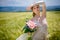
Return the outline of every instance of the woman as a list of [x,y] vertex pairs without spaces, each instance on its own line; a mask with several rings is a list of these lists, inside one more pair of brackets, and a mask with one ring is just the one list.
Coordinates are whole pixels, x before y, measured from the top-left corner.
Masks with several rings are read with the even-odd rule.
[[[47,40],[47,36],[46,38],[48,31],[47,33],[47,28],[46,15],[46,7],[44,2],[42,1],[35,3],[29,7],[28,6],[29,10],[31,9],[33,13],[33,18],[26,23],[27,25],[29,25],[24,27],[25,31],[24,30],[25,34],[19,35],[21,36],[16,39],[18,40],[28,40],[26,39],[28,34],[34,32],[32,36],[32,40]],[[42,14],[40,14],[40,3],[42,6]],[[34,29],[36,30],[33,30]]]
[[[30,20],[33,21],[35,23],[36,23],[37,26],[36,27],[37,29],[34,33],[32,37],[32,40],[47,40],[47,35],[48,31],[47,33],[47,28],[46,15],[46,6],[44,2],[41,3],[41,2],[38,3],[32,4],[34,5],[29,8],[32,10],[33,14],[33,18]],[[42,14],[40,14],[40,5],[39,7],[40,3],[42,6]]]

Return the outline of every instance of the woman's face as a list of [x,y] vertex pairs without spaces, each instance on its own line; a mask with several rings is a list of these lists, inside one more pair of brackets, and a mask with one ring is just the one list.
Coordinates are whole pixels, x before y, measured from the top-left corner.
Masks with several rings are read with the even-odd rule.
[[35,5],[34,7],[33,5],[33,10],[32,10],[35,14],[39,14],[40,13],[40,9],[39,5]]

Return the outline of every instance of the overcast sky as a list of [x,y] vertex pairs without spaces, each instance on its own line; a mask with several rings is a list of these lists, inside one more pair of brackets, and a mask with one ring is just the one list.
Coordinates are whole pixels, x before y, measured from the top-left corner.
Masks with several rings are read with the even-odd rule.
[[[41,0],[0,0],[0,6],[27,6],[33,3],[34,2],[39,1]],[[44,0],[47,6],[51,6],[60,5],[60,0]]]

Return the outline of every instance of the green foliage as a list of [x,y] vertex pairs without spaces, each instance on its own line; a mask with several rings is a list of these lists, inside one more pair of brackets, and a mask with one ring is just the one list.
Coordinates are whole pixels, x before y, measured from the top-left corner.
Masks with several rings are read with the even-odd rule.
[[47,18],[48,24],[48,28],[49,36],[50,34],[49,40],[60,40],[60,11],[55,11],[57,12],[50,12],[50,14],[47,13]]

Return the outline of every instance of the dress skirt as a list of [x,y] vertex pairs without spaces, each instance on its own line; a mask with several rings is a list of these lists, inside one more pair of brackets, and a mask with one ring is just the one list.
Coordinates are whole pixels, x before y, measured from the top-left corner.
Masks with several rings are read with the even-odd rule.
[[42,26],[44,27],[38,27],[36,31],[33,33],[32,40],[48,40],[47,37],[48,32],[47,31],[47,26]]

